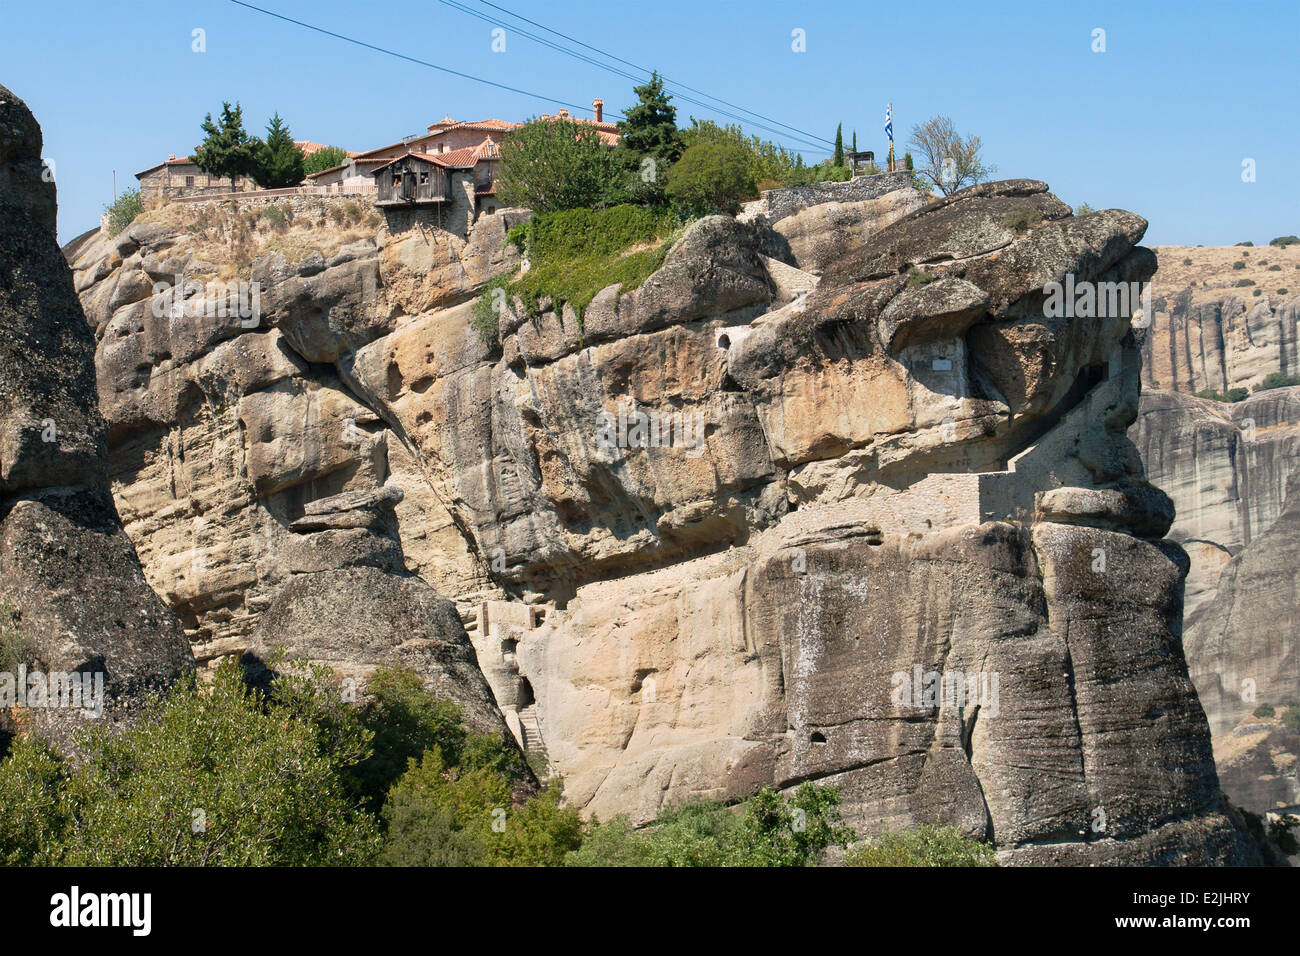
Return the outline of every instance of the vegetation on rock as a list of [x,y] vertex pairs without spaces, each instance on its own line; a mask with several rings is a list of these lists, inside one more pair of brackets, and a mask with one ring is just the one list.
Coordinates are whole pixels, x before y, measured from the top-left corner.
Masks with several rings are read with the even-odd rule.
[[139,189],[129,189],[120,194],[112,204],[105,206],[105,211],[108,217],[107,222],[107,233],[110,237],[118,235],[127,227],[143,212],[144,206]]
[[998,865],[993,847],[987,843],[964,836],[955,827],[945,826],[922,825],[913,830],[888,833],[850,850],[845,855],[845,865],[868,867],[993,867]]

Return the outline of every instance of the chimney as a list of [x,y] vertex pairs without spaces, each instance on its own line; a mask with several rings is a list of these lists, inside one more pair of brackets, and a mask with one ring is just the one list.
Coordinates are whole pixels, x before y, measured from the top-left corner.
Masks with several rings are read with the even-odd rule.
[[168,160],[173,162],[176,158],[175,154],[169,154]]
[[594,121],[597,123],[603,123],[603,100],[599,98],[593,100]]
[[558,116],[567,118],[569,116],[569,112],[567,108],[561,108],[558,112]]

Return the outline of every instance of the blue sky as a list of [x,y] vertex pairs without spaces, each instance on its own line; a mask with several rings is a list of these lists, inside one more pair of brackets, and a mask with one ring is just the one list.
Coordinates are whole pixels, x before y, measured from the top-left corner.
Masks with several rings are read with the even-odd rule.
[[[1151,221],[1146,244],[1228,244],[1300,232],[1300,80],[1295,53],[1300,36],[1300,3],[1286,2],[953,3],[767,2],[760,0],[657,0],[654,4],[493,0],[512,11],[680,82],[827,139],[840,121],[860,146],[884,156],[883,109],[892,99],[900,147],[913,124],[943,112],[964,132],[979,134],[1000,178],[1024,176],[1045,179],[1066,203],[1133,209]],[[63,241],[95,225],[117,177],[118,190],[135,185],[134,173],[198,144],[202,117],[226,99],[242,102],[246,124],[258,134],[277,109],[298,137],[362,150],[394,141],[443,117],[520,119],[557,109],[555,104],[456,78],[268,18],[225,0],[7,3],[0,43],[0,82],[26,100],[45,130],[45,156],[55,162]],[[249,0],[262,7],[422,59],[580,105],[602,96],[609,115],[631,104],[631,81],[562,55],[507,29],[504,52],[493,52],[492,26],[435,0]],[[679,123],[691,115],[726,120],[713,111],[679,102]],[[192,52],[194,29],[205,30],[206,53]],[[1242,182],[1242,162],[1255,160],[1256,181]],[[805,31],[806,53],[791,50],[795,29]],[[1105,31],[1105,52],[1092,52],[1097,28]],[[459,0],[488,14],[505,17],[475,0]]]

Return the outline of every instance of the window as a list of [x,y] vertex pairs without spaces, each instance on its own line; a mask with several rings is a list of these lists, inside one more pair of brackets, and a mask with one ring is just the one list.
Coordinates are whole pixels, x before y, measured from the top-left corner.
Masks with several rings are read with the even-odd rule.
[[195,176],[185,176],[185,183],[186,187],[193,187],[195,184]]

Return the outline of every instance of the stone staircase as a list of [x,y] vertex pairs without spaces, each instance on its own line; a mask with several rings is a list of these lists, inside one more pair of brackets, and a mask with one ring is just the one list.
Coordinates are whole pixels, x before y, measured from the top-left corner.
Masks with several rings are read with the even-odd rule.
[[530,704],[518,710],[518,716],[521,729],[523,733],[523,746],[525,750],[530,751],[540,756],[549,764],[549,757],[541,733],[536,704]]

